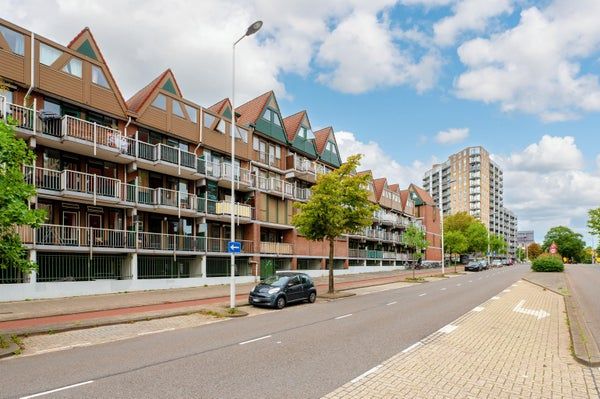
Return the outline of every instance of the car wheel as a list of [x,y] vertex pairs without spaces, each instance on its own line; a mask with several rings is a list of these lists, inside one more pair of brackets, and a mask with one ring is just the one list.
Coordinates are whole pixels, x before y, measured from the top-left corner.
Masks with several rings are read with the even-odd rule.
[[314,303],[316,300],[316,294],[315,292],[311,292],[309,295],[308,300],[309,303]]
[[282,296],[281,296],[276,299],[275,307],[278,309],[283,309],[286,305],[286,299]]

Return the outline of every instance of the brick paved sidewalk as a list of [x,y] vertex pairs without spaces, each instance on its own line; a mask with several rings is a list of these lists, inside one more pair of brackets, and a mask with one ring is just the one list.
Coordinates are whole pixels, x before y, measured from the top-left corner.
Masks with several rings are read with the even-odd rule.
[[[460,318],[454,322],[352,381],[326,396],[326,398],[550,398],[595,398],[600,396],[596,382],[600,383],[600,370],[579,365],[569,353],[570,339],[565,312],[565,305],[561,296],[527,282],[521,281]],[[541,315],[527,310],[542,310],[549,312],[550,316],[538,319]]]

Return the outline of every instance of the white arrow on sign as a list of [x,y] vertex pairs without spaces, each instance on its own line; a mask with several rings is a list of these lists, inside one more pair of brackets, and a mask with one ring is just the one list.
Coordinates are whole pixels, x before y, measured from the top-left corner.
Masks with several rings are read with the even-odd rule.
[[539,310],[527,309],[522,307],[526,301],[522,300],[514,307],[513,311],[524,314],[526,314],[534,316],[539,320],[549,316],[551,314],[541,309]]

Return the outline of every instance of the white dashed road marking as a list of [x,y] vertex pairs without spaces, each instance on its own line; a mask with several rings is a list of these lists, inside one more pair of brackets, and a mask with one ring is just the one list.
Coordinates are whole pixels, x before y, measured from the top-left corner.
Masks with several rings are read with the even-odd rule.
[[53,393],[58,392],[77,387],[89,384],[95,382],[92,380],[88,381],[87,381],[67,386],[35,394],[27,396],[22,397],[19,399],[26,399],[33,398]]
[[348,314],[336,317],[335,320],[338,320],[349,317],[353,315],[351,312],[350,314]]
[[397,301],[392,301],[394,302],[387,303],[387,306],[393,305],[397,303]]
[[246,341],[238,343],[240,344],[238,345],[243,345],[254,342],[270,338],[273,335],[269,335],[261,337]]

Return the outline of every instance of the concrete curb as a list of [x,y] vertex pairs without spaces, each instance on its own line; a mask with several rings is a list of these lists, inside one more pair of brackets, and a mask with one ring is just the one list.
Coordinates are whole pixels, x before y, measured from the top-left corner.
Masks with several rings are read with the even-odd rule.
[[571,296],[572,289],[566,274],[563,275],[565,285],[568,290],[568,294],[563,293],[543,284],[524,277],[521,279],[552,292],[562,296],[564,301],[569,328],[572,346],[572,354],[577,362],[589,367],[600,367],[600,350],[597,346],[585,322],[576,299]]

